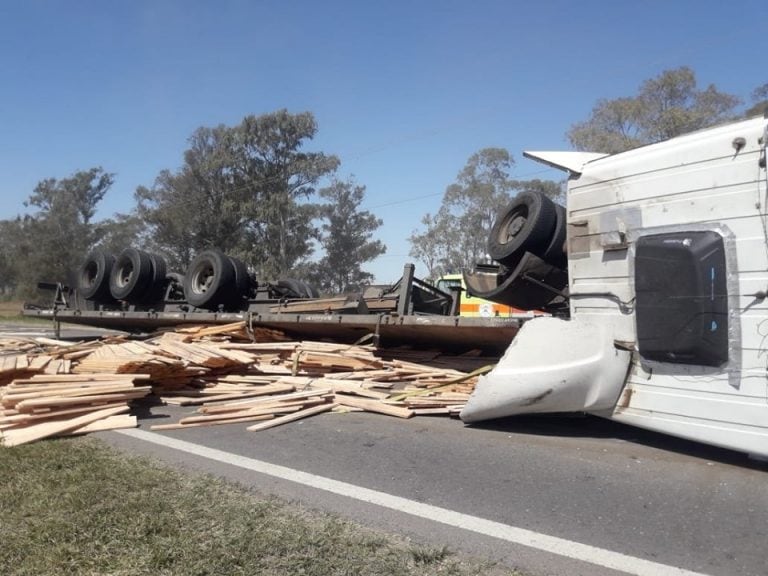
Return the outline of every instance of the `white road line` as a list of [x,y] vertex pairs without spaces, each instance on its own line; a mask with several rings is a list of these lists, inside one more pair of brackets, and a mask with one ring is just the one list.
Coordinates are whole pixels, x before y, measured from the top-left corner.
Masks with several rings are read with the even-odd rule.
[[256,472],[380,506],[403,513],[554,554],[639,576],[706,576],[699,573],[540,533],[465,514],[305,472],[238,455],[150,432],[136,429],[117,431],[134,438]]

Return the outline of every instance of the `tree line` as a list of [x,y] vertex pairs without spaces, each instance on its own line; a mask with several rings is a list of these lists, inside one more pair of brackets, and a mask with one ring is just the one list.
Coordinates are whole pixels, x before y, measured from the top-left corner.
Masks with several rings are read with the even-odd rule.
[[[312,113],[281,110],[258,116],[250,115],[234,126],[200,127],[190,136],[180,169],[161,171],[150,186],[139,186],[134,194],[135,206],[131,212],[96,221],[98,206],[115,181],[115,175],[97,166],[60,179],[48,178],[40,181],[24,203],[29,212],[0,222],[0,295],[23,298],[33,296],[38,281],[73,282],[72,275],[89,251],[97,246],[115,254],[131,245],[164,255],[172,269],[183,270],[198,251],[214,247],[243,260],[257,277],[268,281],[288,276],[308,281],[328,294],[356,290],[373,279],[363,267],[386,251],[386,245],[373,237],[383,221],[362,208],[366,186],[338,175],[340,159],[335,155],[305,150],[319,129]],[[565,134],[574,149],[616,153],[744,116],[762,114],[768,107],[768,83],[756,87],[745,110],[739,97],[718,90],[713,84],[700,89],[692,69],[685,67],[665,71],[640,85],[637,95],[597,101],[588,119],[573,124]],[[423,215],[420,228],[410,235],[410,255],[425,266],[430,279],[471,267],[485,258],[486,241],[496,213],[521,191],[539,191],[562,203],[565,182],[513,179],[514,158],[507,149],[488,147],[475,152],[446,189],[437,212]]]
[[[40,280],[73,282],[72,274],[92,248],[100,247],[114,254],[131,245],[163,255],[172,269],[184,270],[197,252],[214,247],[243,260],[253,274],[265,281],[292,276],[310,281],[326,293],[355,290],[373,278],[362,266],[386,251],[384,243],[371,237],[383,222],[361,207],[366,189],[351,178],[342,179],[336,174],[341,161],[336,156],[303,149],[317,134],[316,118],[309,112],[294,114],[283,110],[259,116],[247,116],[236,126],[201,127],[192,133],[179,170],[162,170],[151,186],[139,186],[135,193],[135,210],[103,220],[93,220],[99,204],[116,177],[99,166],[62,179],[49,178],[40,182],[24,204],[32,212],[0,223],[0,288],[6,296],[29,297]],[[323,255],[312,258],[319,249]]]

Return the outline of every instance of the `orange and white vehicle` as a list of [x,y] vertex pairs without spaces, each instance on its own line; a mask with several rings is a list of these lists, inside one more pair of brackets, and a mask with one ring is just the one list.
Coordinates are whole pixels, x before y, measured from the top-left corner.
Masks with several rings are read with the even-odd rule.
[[464,281],[463,274],[447,274],[440,277],[436,283],[436,287],[443,292],[450,293],[451,289],[460,288],[461,292],[459,315],[467,317],[494,317],[520,315],[530,315],[530,313],[507,305],[483,299],[472,295],[466,288]]

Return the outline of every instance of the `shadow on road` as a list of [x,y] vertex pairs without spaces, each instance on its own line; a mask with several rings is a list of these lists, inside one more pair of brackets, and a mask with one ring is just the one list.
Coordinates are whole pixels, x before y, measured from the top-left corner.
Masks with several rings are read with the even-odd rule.
[[470,428],[496,431],[512,434],[553,437],[593,438],[602,439],[614,439],[642,445],[651,448],[693,457],[757,470],[768,471],[768,462],[753,458],[745,454],[727,449],[710,446],[656,432],[646,430],[590,415],[525,415],[498,419],[470,425]]

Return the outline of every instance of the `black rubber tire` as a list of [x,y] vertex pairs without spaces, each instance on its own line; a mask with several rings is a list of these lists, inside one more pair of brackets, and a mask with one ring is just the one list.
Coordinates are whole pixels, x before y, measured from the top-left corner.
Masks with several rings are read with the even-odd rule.
[[119,254],[111,271],[109,284],[110,292],[113,298],[134,303],[141,302],[152,279],[152,264],[149,254],[134,248],[126,248]]
[[112,300],[109,287],[110,274],[115,260],[113,255],[101,249],[98,248],[91,251],[78,271],[76,281],[76,287],[81,296],[87,300],[101,301]]
[[541,253],[548,246],[556,223],[556,209],[553,201],[541,193],[525,191],[518,194],[508,206],[499,212],[488,239],[488,254],[492,259],[509,266],[515,266],[525,252]]
[[196,256],[189,266],[185,275],[183,287],[186,301],[193,306],[213,310],[223,307],[231,307],[235,297],[236,291],[234,266],[229,258],[219,250],[211,249],[202,252]]
[[541,258],[551,265],[560,268],[567,266],[567,256],[565,250],[567,219],[567,210],[562,206],[556,203],[556,225],[550,242],[545,251],[542,253]]
[[277,286],[282,290],[284,297],[295,298],[311,298],[308,287],[304,282],[294,279],[282,279],[277,282]]
[[150,253],[149,256],[151,263],[151,278],[143,299],[146,304],[159,303],[162,301],[168,283],[167,276],[167,265],[165,259],[159,255]]
[[234,270],[236,301],[231,303],[236,306],[238,306],[242,303],[242,300],[249,298],[251,285],[247,267],[245,263],[238,259],[230,256],[229,258]]
[[316,287],[310,284],[304,282],[305,290],[305,292],[308,298],[319,298],[320,296],[319,292]]

